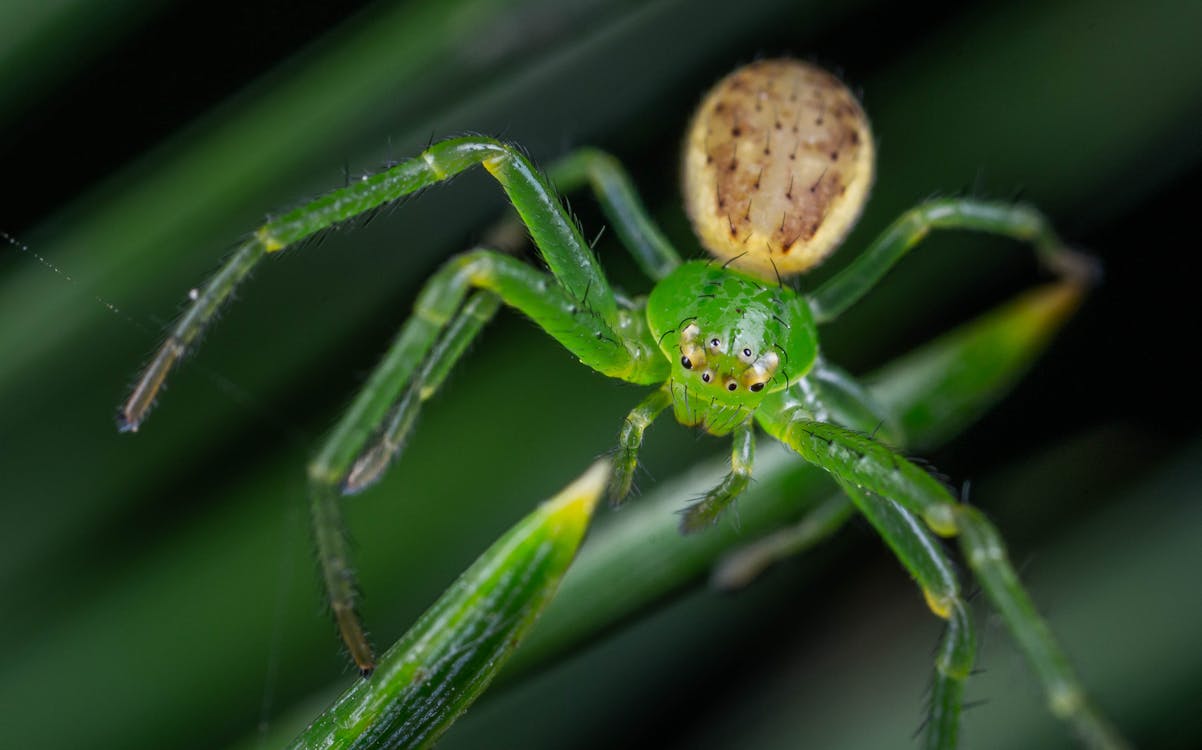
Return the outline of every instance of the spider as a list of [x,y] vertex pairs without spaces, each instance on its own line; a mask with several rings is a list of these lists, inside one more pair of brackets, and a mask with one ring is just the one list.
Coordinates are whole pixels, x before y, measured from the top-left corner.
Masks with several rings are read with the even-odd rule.
[[[916,580],[931,611],[947,624],[938,652],[927,732],[930,747],[954,747],[964,684],[972,669],[976,649],[968,609],[951,563],[933,535],[957,539],[969,567],[1035,668],[1053,713],[1069,722],[1088,745],[1120,748],[1124,743],[1093,706],[1011,566],[999,533],[980,511],[959,501],[943,483],[889,446],[903,441],[897,421],[854,378],[821,355],[817,327],[846,311],[933,229],[974,230],[1028,242],[1045,265],[1074,282],[1088,282],[1092,263],[1064,246],[1041,213],[1028,206],[960,198],[931,199],[904,213],[843,270],[806,295],[782,281],[814,267],[838,247],[858,218],[873,182],[875,146],[867,119],[857,99],[837,77],[814,65],[791,59],[768,59],[735,70],[705,95],[685,135],[682,192],[693,227],[711,259],[684,262],[650,218],[619,161],[593,148],[574,151],[543,175],[515,145],[476,135],[437,142],[416,156],[270,220],[244,241],[192,302],[145,368],[119,414],[122,431],[138,430],[167,377],[260,259],[480,164],[501,184],[547,267],[545,272],[495,248],[479,247],[449,260],[425,285],[399,335],[308,468],[314,535],[329,602],[344,643],[365,678],[375,661],[355,608],[356,587],[340,516],[339,496],[365,490],[396,460],[424,402],[437,392],[451,368],[502,304],[518,309],[581,361],[602,374],[654,389],[628,414],[620,431],[609,495],[615,505],[629,495],[644,431],[669,406],[678,422],[732,440],[731,468],[720,484],[682,511],[682,532],[703,531],[741,494],[752,476],[756,426],[832,476]],[[655,284],[648,295],[631,299],[613,290],[556,191],[591,187],[624,244]]]

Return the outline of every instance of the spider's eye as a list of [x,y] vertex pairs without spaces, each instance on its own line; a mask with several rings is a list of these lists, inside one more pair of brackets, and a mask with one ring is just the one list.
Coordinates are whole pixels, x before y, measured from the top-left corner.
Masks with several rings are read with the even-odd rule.
[[709,343],[711,348],[715,350],[720,349],[721,344],[719,338],[712,338]]
[[686,369],[692,369],[693,365],[691,360],[686,356],[681,356],[681,365]]
[[758,392],[762,391],[766,384],[762,382],[758,382],[753,384],[749,386],[749,390],[753,392]]
[[737,383],[733,381],[732,381],[727,384],[727,390],[730,391],[735,391],[737,388]]
[[708,371],[702,374],[702,380],[707,383],[711,382],[712,377],[711,375]]
[[745,348],[741,351],[745,357],[751,357],[752,353],[750,349],[749,348]]

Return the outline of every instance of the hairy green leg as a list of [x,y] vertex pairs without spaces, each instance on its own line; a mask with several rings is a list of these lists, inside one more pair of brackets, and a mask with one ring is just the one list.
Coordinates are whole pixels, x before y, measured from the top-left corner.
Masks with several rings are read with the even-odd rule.
[[[491,302],[481,295],[461,309],[471,289],[478,289],[523,312],[585,363],[605,374],[641,383],[656,383],[666,378],[666,364],[646,330],[624,325],[623,330],[644,332],[643,337],[621,337],[590,307],[585,307],[551,277],[518,260],[495,251],[477,249],[450,260],[426,284],[416,302],[414,312],[387,353],[308,468],[318,555],[339,629],[361,671],[369,673],[374,662],[354,609],[355,584],[337,502],[366,446],[391,413],[401,418],[398,434],[405,432],[404,420],[416,414],[415,407],[395,406],[398,396],[409,389],[420,402],[422,385],[414,380],[424,372],[442,376],[484,321],[472,305],[479,304],[486,313]],[[377,474],[366,468],[355,479],[355,489]],[[430,354],[441,339],[441,350]],[[388,454],[376,463],[387,464]]]
[[[420,407],[422,391],[410,386],[401,402],[393,410],[384,434],[374,447],[361,455],[342,483],[332,481],[330,473],[310,467],[310,497],[312,524],[327,597],[341,637],[356,665],[366,677],[374,667],[374,656],[355,607],[358,590],[341,513],[340,498],[341,494],[359,491],[378,478],[395,451],[380,446],[394,444],[398,448]],[[477,330],[490,318],[500,301],[496,294],[481,291],[475,294],[465,303],[414,377],[414,381],[438,384],[445,377],[451,358],[459,355],[467,345],[473,328]],[[411,337],[400,336],[389,354],[374,372],[368,384],[328,440],[321,453],[327,461],[340,459],[326,456],[340,441],[353,440],[357,432],[345,425],[351,415],[356,419],[383,419],[389,416],[378,395],[389,387],[398,367],[404,367],[413,361],[415,347]],[[375,432],[377,426],[362,426],[367,432]]]
[[671,392],[666,388],[660,388],[650,394],[637,406],[627,416],[620,432],[608,492],[611,505],[618,506],[626,499],[632,488],[634,472],[637,466],[639,449],[646,429],[672,402]]
[[810,387],[815,402],[810,412],[821,411],[830,415],[832,421],[871,435],[889,445],[900,446],[906,444],[906,438],[898,417],[873,397],[861,383],[844,370],[821,357],[802,380],[801,385]]
[[350,559],[349,544],[345,532],[339,504],[341,496],[335,485],[310,480],[310,508],[315,544],[328,602],[341,638],[361,674],[366,678],[374,669],[374,654],[355,608],[358,591],[357,582]]
[[938,543],[915,516],[892,501],[862,490],[853,484],[839,479],[839,484],[858,510],[872,525],[919,585],[929,609],[946,622],[945,634],[937,650],[931,700],[926,726],[926,747],[932,750],[952,750],[956,747],[964,684],[972,670],[975,654],[975,641],[968,608],[961,596],[959,584],[953,567]]
[[[842,479],[836,479],[856,509],[871,523],[919,585],[931,610],[946,622],[946,631],[937,653],[930,708],[926,722],[926,747],[939,749],[955,747],[965,681],[971,671],[975,650],[971,624],[954,569],[937,543],[923,525],[908,511],[892,501],[865,491]],[[820,358],[808,374],[780,398],[794,408],[865,434],[870,434],[896,444],[904,442],[897,417],[881,404],[854,378],[840,368]]]
[[624,245],[632,254],[642,270],[653,280],[661,280],[682,263],[679,255],[647,212],[626,171],[615,157],[598,149],[585,147],[572,152],[555,162],[548,170],[548,175],[559,190],[566,192],[578,189],[586,184],[591,186],[606,216],[614,227]]
[[1089,747],[1113,749],[1129,747],[1118,731],[1091,703],[1046,622],[1041,618],[1010,562],[1000,534],[991,522],[977,509],[969,506],[958,506],[957,519],[962,548],[976,578],[1039,674],[1048,692],[1052,713],[1070,722],[1079,736]]
[[451,139],[432,145],[418,156],[325,195],[266,223],[244,242],[210,280],[192,295],[192,303],[179,319],[142,374],[120,412],[119,425],[123,431],[135,431],[147,415],[169,373],[213,320],[218,310],[267,253],[282,250],[359,215],[437,183],[480,163],[501,184],[523,221],[548,266],[568,296],[595,312],[607,325],[617,326],[619,315],[616,299],[596,260],[555,191],[524,155],[511,145],[484,136]]
[[754,459],[754,421],[749,419],[735,428],[732,434],[732,443],[731,470],[718,486],[709,491],[705,496],[682,511],[680,528],[683,533],[694,533],[710,526],[722,511],[742,493],[751,479]]
[[175,324],[150,361],[144,368],[118,415],[118,427],[123,432],[136,432],[152,407],[168,375],[177,362],[181,360],[217,313],[222,304],[268,251],[257,235],[241,244],[213,277],[198,291],[193,294],[193,302]]
[[431,398],[441,386],[451,369],[483,327],[496,314],[502,300],[492,292],[482,291],[473,294],[458,312],[441,339],[437,342],[388,416],[384,426],[375,442],[357,458],[341,488],[346,495],[359,492],[376,482],[400,452],[408,435],[415,423],[423,403]]
[[[784,408],[803,408],[820,419],[846,425],[878,437],[893,445],[904,445],[905,437],[898,417],[875,399],[862,384],[843,370],[819,356],[809,372],[786,391],[772,397],[762,408],[765,412]],[[802,552],[838,529],[854,509],[843,494],[832,495],[827,503],[813,509],[794,527],[786,528],[755,542],[733,554],[714,570],[715,585],[724,588],[735,588],[745,585],[757,575],[780,560]]]
[[1083,688],[1046,623],[1040,617],[1012,567],[999,534],[978,510],[959,503],[939,481],[889,448],[860,433],[836,425],[815,421],[801,407],[759,416],[766,430],[809,462],[831,473],[839,482],[890,499],[923,520],[928,527],[941,536],[955,536],[980,585],[1005,622],[1043,684],[1052,713],[1068,722],[1091,748],[1126,748],[1126,742],[1089,702]]
[[999,235],[1032,243],[1037,256],[1044,265],[1064,276],[1090,280],[1097,272],[1095,261],[1066,248],[1043,215],[1030,206],[990,202],[959,198],[929,200],[909,210],[896,220],[861,254],[848,266],[820,287],[809,297],[816,321],[820,323],[835,319],[878,283],[887,271],[930,232],[937,229],[969,230]]
[[[648,275],[657,280],[666,275],[680,263],[680,257],[647,213],[629,177],[617,159],[597,149],[583,148],[570,153],[553,164],[547,173],[557,191],[568,192],[590,187],[625,245]],[[434,372],[417,376],[412,386],[402,394],[377,442],[365,451],[356,463],[343,488],[349,493],[360,491],[373,483],[398,455],[407,433],[414,424],[422,403],[434,393],[467,346],[498,307],[495,301],[487,312],[480,305],[470,313],[472,317],[453,324],[447,334],[447,344],[440,344],[430,356],[438,362],[424,369],[437,368]],[[525,237],[525,230],[518,236],[519,223],[509,218],[492,231],[499,249],[510,253]],[[627,495],[633,470],[624,476],[619,472],[611,483],[611,500],[617,487],[625,483]]]

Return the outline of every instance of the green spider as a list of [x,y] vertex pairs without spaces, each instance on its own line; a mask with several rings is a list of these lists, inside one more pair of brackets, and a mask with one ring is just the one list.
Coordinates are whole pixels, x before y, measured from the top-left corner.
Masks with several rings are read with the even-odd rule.
[[[964,683],[972,669],[975,651],[971,622],[952,564],[932,535],[957,538],[977,581],[1004,619],[1044,685],[1052,712],[1070,722],[1087,745],[1122,748],[1124,741],[1092,707],[1064,655],[1017,578],[998,533],[979,511],[960,502],[942,483],[888,446],[902,440],[896,420],[848,374],[821,357],[816,326],[834,319],[874,286],[894,263],[933,229],[975,230],[1030,242],[1043,263],[1072,280],[1085,281],[1091,264],[1064,247],[1041,214],[1027,206],[951,198],[928,201],[905,213],[840,273],[805,296],[780,281],[818,264],[839,245],[860,214],[873,180],[874,146],[867,120],[856,98],[836,77],[810,64],[785,59],[754,62],[722,79],[703,100],[685,138],[683,183],[687,210],[703,246],[716,258],[684,262],[651,220],[618,161],[591,148],[571,153],[544,177],[516,146],[485,137],[456,138],[436,143],[417,156],[269,221],[247,239],[198,294],[146,368],[119,414],[121,430],[138,430],[167,376],[261,258],[480,164],[502,185],[549,270],[544,272],[495,249],[479,248],[455,257],[428,281],[395,342],[308,468],[315,538],[330,605],[350,654],[366,678],[375,661],[355,609],[356,586],[340,519],[339,496],[364,490],[396,459],[424,401],[439,389],[450,369],[502,303],[520,310],[588,366],[605,375],[656,388],[630,412],[620,433],[609,496],[618,504],[628,495],[644,430],[669,405],[680,423],[734,439],[730,474],[682,514],[683,532],[704,530],[744,490],[752,475],[755,425],[833,477],[917,580],[931,610],[948,625],[938,653],[927,733],[929,747],[955,747]],[[614,292],[551,183],[565,191],[590,185],[620,237],[655,285],[648,296],[628,299]]]

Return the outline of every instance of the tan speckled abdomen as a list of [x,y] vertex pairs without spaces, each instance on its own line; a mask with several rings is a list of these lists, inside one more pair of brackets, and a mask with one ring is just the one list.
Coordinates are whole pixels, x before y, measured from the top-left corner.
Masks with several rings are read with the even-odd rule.
[[857,99],[841,81],[821,68],[797,60],[779,59],[754,62],[726,76],[706,95],[694,117],[686,138],[683,171],[683,190],[687,211],[705,249],[739,269],[767,279],[799,273],[818,264],[838,246],[859,216],[874,177],[874,149],[870,127]]

